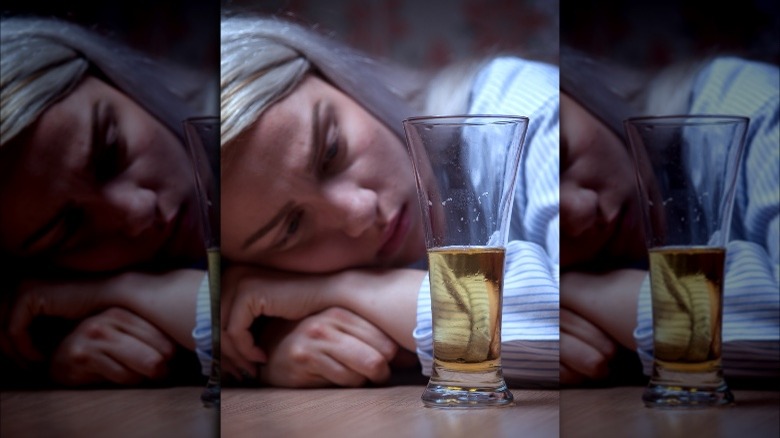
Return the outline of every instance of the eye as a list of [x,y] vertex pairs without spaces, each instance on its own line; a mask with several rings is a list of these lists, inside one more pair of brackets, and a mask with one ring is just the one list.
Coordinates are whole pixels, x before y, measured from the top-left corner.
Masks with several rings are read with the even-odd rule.
[[323,156],[323,169],[328,170],[332,165],[338,155],[339,149],[339,145],[337,141],[328,145],[326,150]]
[[287,225],[283,235],[282,239],[277,246],[281,248],[285,247],[298,233],[300,229],[301,224],[303,217],[303,211],[295,211],[290,217],[287,222]]
[[119,135],[118,131],[112,122],[106,131],[105,138],[101,146],[97,146],[100,148],[95,163],[95,171],[96,177],[99,182],[107,182],[119,174],[123,166],[124,158],[124,149],[119,139]]
[[328,130],[327,138],[324,145],[325,149],[322,155],[321,168],[322,166],[323,171],[327,171],[332,170],[334,162],[335,162],[339,155],[340,149],[338,128],[333,123]]

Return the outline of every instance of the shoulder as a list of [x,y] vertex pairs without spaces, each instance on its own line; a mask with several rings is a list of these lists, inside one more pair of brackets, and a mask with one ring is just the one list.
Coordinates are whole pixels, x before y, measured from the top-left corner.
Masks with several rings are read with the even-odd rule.
[[517,85],[525,87],[531,85],[559,87],[559,68],[554,65],[532,60],[528,60],[516,57],[498,57],[487,62],[479,73],[475,82],[475,89],[497,84],[506,86]]
[[476,77],[472,90],[472,99],[471,112],[521,114],[527,115],[537,111],[549,101],[557,98],[559,86],[559,70],[557,66],[541,62],[514,57],[499,57],[490,60],[486,63]]
[[776,105],[780,95],[780,69],[774,65],[732,57],[720,57],[712,60],[703,67],[695,81],[693,91],[692,112],[701,113],[716,112],[743,115],[754,115],[767,105]]

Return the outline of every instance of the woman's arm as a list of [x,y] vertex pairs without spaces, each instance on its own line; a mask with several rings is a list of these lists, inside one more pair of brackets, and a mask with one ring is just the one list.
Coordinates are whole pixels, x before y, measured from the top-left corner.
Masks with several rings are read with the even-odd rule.
[[227,269],[223,277],[222,312],[223,335],[222,339],[223,351],[248,367],[254,362],[266,362],[266,354],[256,346],[249,330],[256,317],[265,316],[297,320],[333,307],[340,307],[355,313],[379,328],[405,349],[414,350],[415,344],[412,335],[415,326],[417,294],[425,272],[411,269],[383,270],[350,270],[328,275],[313,275],[295,274],[245,266],[235,266]]
[[159,274],[132,272],[112,276],[80,281],[50,281],[32,280],[22,282],[9,309],[9,314],[4,320],[5,325],[0,341],[4,353],[23,361],[43,360],[42,355],[33,344],[29,329],[34,319],[41,316],[57,317],[72,320],[80,320],[112,307],[125,308],[153,324],[181,345],[189,349],[195,348],[191,333],[195,323],[195,303],[198,287],[206,272],[197,270],[177,270]]

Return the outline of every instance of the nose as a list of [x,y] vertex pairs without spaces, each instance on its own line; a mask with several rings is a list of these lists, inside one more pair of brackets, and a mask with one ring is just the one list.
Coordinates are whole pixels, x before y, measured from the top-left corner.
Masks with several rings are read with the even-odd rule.
[[599,213],[598,196],[596,192],[590,189],[569,185],[562,184],[560,190],[560,205],[561,227],[562,234],[572,237],[577,237],[592,227],[597,223]]
[[128,182],[129,183],[118,183],[104,188],[103,199],[98,208],[102,210],[100,217],[105,218],[104,226],[111,226],[128,237],[137,237],[154,225],[157,220],[157,194],[153,191]]
[[333,219],[338,226],[347,236],[355,238],[360,236],[375,224],[377,219],[378,201],[376,193],[372,190],[361,187],[341,184],[333,187],[326,192],[327,202],[330,207]]

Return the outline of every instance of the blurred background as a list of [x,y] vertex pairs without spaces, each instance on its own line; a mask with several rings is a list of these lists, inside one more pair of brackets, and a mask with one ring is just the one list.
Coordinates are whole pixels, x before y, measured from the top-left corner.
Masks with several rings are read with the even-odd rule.
[[780,0],[743,0],[736,2],[716,2],[708,0],[560,0],[561,43],[589,53],[597,57],[603,57],[627,65],[640,68],[660,67],[684,59],[721,53],[728,53],[776,64],[780,64]]
[[0,12],[3,16],[31,15],[62,18],[82,25],[106,36],[123,42],[156,58],[162,58],[194,68],[217,73],[219,64],[219,0],[116,0],[96,2],[65,0],[3,0]]
[[247,11],[291,17],[301,22],[313,25],[363,51],[413,67],[437,67],[452,61],[499,51],[508,51],[527,57],[557,63],[559,37],[558,0],[260,0],[222,0],[224,10]]

